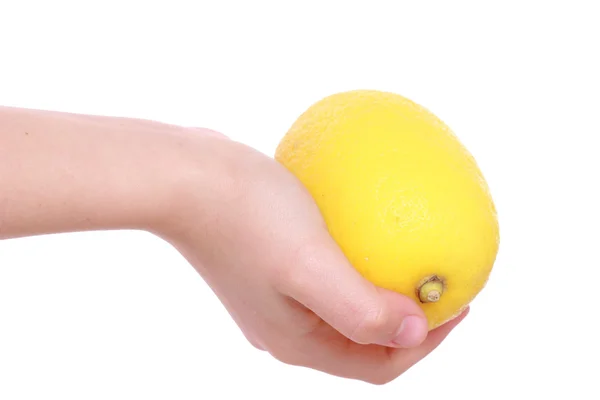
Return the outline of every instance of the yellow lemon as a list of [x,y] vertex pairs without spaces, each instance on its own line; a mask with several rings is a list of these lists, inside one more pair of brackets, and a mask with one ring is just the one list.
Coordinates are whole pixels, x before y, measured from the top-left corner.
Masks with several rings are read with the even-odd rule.
[[366,278],[378,286],[404,294],[418,302],[428,318],[429,328],[433,329],[457,316],[483,288],[489,278],[499,247],[499,228],[496,210],[487,183],[473,157],[446,124],[425,108],[398,94],[373,90],[358,90],[333,94],[313,104],[296,120],[277,147],[274,157],[303,183],[318,205],[330,233],[352,265]]

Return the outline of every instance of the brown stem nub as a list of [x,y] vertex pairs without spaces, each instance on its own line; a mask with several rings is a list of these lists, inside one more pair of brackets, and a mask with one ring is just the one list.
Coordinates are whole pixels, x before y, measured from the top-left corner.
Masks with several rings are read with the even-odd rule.
[[417,290],[418,297],[422,303],[430,303],[439,301],[444,291],[444,285],[443,280],[436,276],[431,276],[433,277],[428,278],[421,284]]

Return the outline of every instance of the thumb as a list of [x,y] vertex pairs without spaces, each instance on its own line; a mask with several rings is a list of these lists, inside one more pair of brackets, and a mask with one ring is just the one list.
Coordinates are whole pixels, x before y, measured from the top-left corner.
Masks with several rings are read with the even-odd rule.
[[363,277],[350,264],[332,238],[327,233],[324,239],[317,241],[318,245],[304,245],[294,261],[279,288],[283,293],[293,298],[309,309],[342,334],[353,341],[362,344],[377,344],[386,346],[406,348],[419,346],[425,339],[428,332],[427,320],[421,308],[409,297],[377,287]]

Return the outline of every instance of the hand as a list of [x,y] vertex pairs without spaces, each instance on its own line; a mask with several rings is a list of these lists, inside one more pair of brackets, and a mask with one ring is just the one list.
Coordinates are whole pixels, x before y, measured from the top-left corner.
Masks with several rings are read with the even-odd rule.
[[187,192],[180,198],[176,213],[159,232],[185,256],[209,284],[254,347],[267,351],[284,363],[312,368],[334,375],[380,384],[393,380],[436,348],[466,314],[427,334],[427,323],[421,308],[408,297],[376,287],[362,277],[353,269],[329,234],[316,206],[301,184],[276,161],[245,146],[211,132],[201,132],[211,150],[214,165],[208,180],[210,190],[200,190],[202,185],[187,184]]
[[190,261],[215,292],[252,344],[286,363],[313,368],[330,374],[382,384],[393,380],[433,350],[466,314],[427,334],[426,322],[420,308],[407,297],[377,288],[364,279],[353,269],[330,236],[313,200],[296,179],[274,160],[212,131],[185,128],[151,121],[0,107],[0,239],[55,233],[96,230],[137,229],[150,231],[171,242]]

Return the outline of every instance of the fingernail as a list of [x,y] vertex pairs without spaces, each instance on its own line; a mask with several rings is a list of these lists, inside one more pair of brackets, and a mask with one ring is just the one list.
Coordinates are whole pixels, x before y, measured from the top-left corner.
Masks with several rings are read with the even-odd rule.
[[405,348],[415,347],[421,344],[427,334],[428,327],[426,322],[423,318],[416,316],[406,316],[403,320],[394,340],[393,341],[393,345]]

